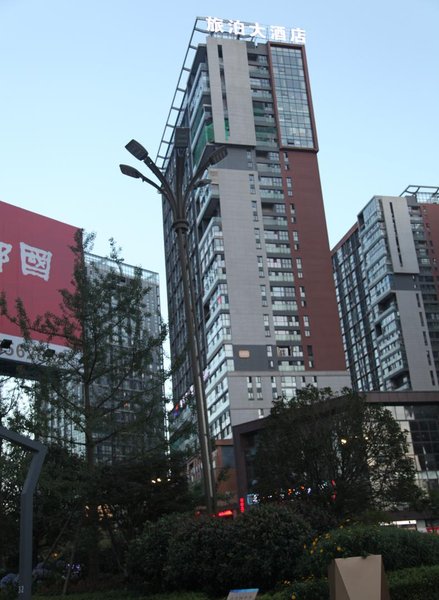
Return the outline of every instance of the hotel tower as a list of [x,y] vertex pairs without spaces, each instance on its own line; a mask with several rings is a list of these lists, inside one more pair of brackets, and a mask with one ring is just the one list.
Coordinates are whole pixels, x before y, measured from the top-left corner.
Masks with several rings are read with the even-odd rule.
[[[225,145],[228,155],[205,172],[206,184],[193,190],[186,209],[189,223],[188,245],[193,281],[210,433],[216,439],[231,438],[232,426],[268,415],[273,400],[283,395],[290,397],[307,384],[337,390],[351,384],[345,366],[317,158],[318,144],[305,51],[305,32],[301,29],[205,17],[197,17],[187,50],[156,162],[171,182],[175,171],[175,127],[189,128],[189,144],[186,157],[187,182],[214,148]],[[187,340],[181,276],[171,210],[165,198],[163,205],[171,352],[174,358],[184,357],[173,379],[175,414],[182,415],[192,382],[187,347]]]

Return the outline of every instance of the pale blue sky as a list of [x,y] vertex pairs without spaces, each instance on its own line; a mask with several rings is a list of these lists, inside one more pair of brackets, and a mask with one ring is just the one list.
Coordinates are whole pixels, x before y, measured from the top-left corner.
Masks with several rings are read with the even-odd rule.
[[152,189],[120,174],[118,164],[124,162],[140,168],[123,147],[134,136],[155,156],[196,15],[305,28],[307,53],[320,148],[319,162],[331,246],[349,229],[362,206],[375,194],[399,195],[408,184],[439,185],[439,37],[439,0],[356,0],[257,1],[226,0],[217,3],[192,0],[181,2],[151,2],[147,0],[0,0],[0,200],[97,232],[96,253],[107,253],[107,238],[114,237],[122,247],[126,262],[159,272],[163,291],[165,286],[160,199]]

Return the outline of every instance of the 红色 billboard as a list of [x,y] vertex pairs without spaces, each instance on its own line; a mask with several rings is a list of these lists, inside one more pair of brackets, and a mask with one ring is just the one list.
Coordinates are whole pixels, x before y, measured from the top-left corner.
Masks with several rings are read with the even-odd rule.
[[[77,228],[38,214],[28,211],[0,201],[0,291],[5,293],[9,311],[14,312],[16,299],[20,298],[31,321],[49,311],[56,314],[60,313],[61,296],[60,289],[71,289],[74,263],[74,254],[71,249],[74,245]],[[11,340],[12,344],[9,348],[1,350],[0,358],[21,362],[25,360],[20,329],[5,316],[0,316],[0,341]],[[32,338],[39,341],[46,341],[42,333],[32,332]],[[62,346],[62,339],[55,339],[51,347]]]

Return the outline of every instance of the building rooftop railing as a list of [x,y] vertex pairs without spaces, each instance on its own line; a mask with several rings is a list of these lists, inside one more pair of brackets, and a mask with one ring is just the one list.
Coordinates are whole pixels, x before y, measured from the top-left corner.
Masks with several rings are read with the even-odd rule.
[[109,258],[96,255],[87,252],[85,255],[87,264],[93,264],[104,269],[116,268],[124,277],[131,278],[135,276],[136,269],[141,268],[142,280],[159,286],[159,274],[148,270],[121,262],[117,262]]
[[400,195],[402,197],[415,196],[418,203],[429,203],[433,204],[438,203],[439,205],[439,187],[432,186],[409,185]]

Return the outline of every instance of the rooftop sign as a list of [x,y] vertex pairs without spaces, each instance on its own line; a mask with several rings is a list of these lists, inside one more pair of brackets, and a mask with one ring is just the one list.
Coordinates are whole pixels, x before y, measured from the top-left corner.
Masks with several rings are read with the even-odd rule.
[[252,23],[243,22],[238,20],[226,20],[215,17],[205,17],[207,28],[207,32],[220,35],[227,34],[236,37],[247,37],[253,40],[265,41],[283,42],[304,45],[306,36],[305,30],[298,28],[293,28],[277,25],[262,25],[256,22]]

